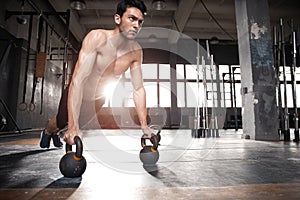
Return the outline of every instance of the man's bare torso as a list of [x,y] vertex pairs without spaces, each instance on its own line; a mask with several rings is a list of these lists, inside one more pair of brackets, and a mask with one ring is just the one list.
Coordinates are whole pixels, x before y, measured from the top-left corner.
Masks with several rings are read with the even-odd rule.
[[118,41],[123,37],[121,34],[115,35],[112,34],[112,31],[98,30],[103,32],[107,36],[107,40],[103,43],[98,45],[95,50],[97,53],[95,62],[93,66],[92,72],[86,80],[84,90],[84,99],[89,100],[93,100],[92,98],[96,99],[104,97],[104,92],[105,88],[109,83],[118,81],[121,75],[126,72],[133,62],[135,62],[137,57],[139,57],[140,50],[140,46],[135,41],[131,41],[127,40],[126,43],[119,44]]

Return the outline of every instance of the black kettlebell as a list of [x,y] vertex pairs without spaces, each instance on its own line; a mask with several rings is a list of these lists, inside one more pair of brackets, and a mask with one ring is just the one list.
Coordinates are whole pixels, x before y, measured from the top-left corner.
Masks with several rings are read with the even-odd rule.
[[66,144],[66,153],[61,159],[59,164],[59,168],[64,177],[72,178],[79,177],[85,172],[86,166],[87,165],[86,160],[82,155],[83,149],[83,145],[81,140],[79,136],[75,136],[74,139],[74,140],[76,147],[76,152],[72,152],[72,145]]
[[158,125],[151,125],[150,128],[156,130],[157,131],[156,135],[158,138],[158,146],[161,139],[161,135],[160,135],[162,127]]
[[153,134],[152,135],[150,139],[150,141],[152,143],[152,147],[151,145],[146,145],[146,139],[149,139],[149,138],[142,137],[141,140],[141,146],[143,147],[140,152],[140,157],[139,155],[141,162],[145,165],[155,165],[157,162],[159,158],[159,153],[157,149],[159,144],[159,139],[160,139],[157,135]]

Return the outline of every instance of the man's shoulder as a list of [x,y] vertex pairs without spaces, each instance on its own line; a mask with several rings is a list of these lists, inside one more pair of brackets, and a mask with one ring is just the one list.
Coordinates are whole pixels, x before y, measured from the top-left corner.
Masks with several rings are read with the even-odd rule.
[[100,29],[94,29],[88,32],[90,33],[87,34],[87,38],[89,36],[97,36],[95,35],[102,36],[106,36],[108,34],[107,31],[108,30]]
[[108,34],[106,30],[100,29],[96,29],[92,30],[85,36],[84,41],[86,43],[91,43],[91,42],[95,44],[100,43],[104,43],[102,42],[106,41],[107,37]]

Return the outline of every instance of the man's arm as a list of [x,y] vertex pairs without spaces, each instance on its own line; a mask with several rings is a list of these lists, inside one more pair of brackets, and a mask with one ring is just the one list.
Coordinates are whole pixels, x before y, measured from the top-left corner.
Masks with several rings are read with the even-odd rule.
[[78,123],[83,93],[83,89],[85,79],[91,74],[95,61],[97,54],[96,50],[97,46],[101,40],[101,34],[93,32],[90,32],[83,41],[82,45],[72,78],[69,88],[68,101],[68,130],[64,136],[64,140],[70,145],[74,144],[74,136],[78,136],[82,137],[79,127]]
[[145,128],[147,128],[147,118],[146,101],[146,93],[144,87],[141,87],[135,90],[134,91],[133,97],[136,108],[136,109],[139,119],[141,126],[141,127],[144,131]]
[[133,98],[141,126],[141,128],[146,135],[150,138],[152,133],[152,131],[147,125],[147,119],[146,100],[146,93],[143,84],[143,80],[141,67],[142,59],[142,52],[140,49],[138,52],[138,59],[131,66],[130,71],[131,75],[131,79],[133,86],[134,89]]

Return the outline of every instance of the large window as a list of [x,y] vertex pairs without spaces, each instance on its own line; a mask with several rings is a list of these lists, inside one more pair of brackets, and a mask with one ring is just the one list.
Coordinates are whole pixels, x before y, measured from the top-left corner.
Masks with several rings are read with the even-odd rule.
[[[143,64],[142,68],[144,87],[146,91],[146,107],[171,107],[171,94],[170,71],[170,64]],[[130,70],[127,70],[117,84],[113,84],[107,87],[106,94],[105,92],[107,98],[104,107],[134,107],[133,94],[133,89],[130,74]]]
[[177,79],[176,77],[177,85],[177,107],[196,107],[197,105],[200,107],[204,106],[211,107],[241,107],[241,96],[240,92],[241,86],[241,79],[240,70],[239,66],[220,65],[218,66],[212,65],[214,66],[207,65],[201,66],[192,65],[176,64]]
[[[174,95],[176,99],[178,107],[201,107],[206,105],[208,107],[242,107],[241,86],[241,75],[240,66],[236,65],[221,65],[217,66],[201,65],[197,67],[196,65],[184,64],[177,64],[175,69],[176,71],[176,76],[172,83],[171,78],[172,70],[171,72],[170,64],[143,64],[142,68],[144,84],[147,96],[146,103],[147,101],[146,107],[171,107],[172,98],[171,93],[172,88],[176,88],[176,96]],[[130,71],[128,70],[122,77],[118,83],[107,86],[106,93],[107,98],[105,106],[116,107],[134,107],[133,96],[133,90],[130,77]],[[282,105],[285,106],[284,97],[285,91],[288,98],[287,99],[287,107],[293,107],[292,88],[292,82],[290,72],[290,70],[286,70],[286,77],[287,83],[286,88],[283,83],[283,70],[281,66],[280,70],[281,74],[280,78],[281,82]],[[296,79],[299,80],[300,68],[296,68]],[[300,104],[300,95],[298,93],[297,103],[299,107]],[[298,81],[297,90],[298,92],[300,87]],[[173,82],[177,87],[172,87]]]
[[[176,71],[176,77],[174,77],[176,86],[172,88],[171,83],[171,71],[170,64],[143,64],[142,67],[144,86],[147,94],[146,105],[148,107],[171,107],[172,98],[171,94],[171,90],[176,88],[176,97],[178,107],[200,107],[204,106],[211,107],[241,107],[242,105],[240,90],[241,92],[241,75],[239,66],[227,65],[214,66],[207,65],[203,66],[199,66],[187,64],[177,64],[175,69]],[[107,100],[104,106],[115,107],[134,107],[133,95],[133,91],[130,74],[130,70],[127,70],[117,84],[110,84],[106,91]],[[291,94],[291,88],[287,88],[287,92]]]
[[[280,70],[280,74],[279,78],[281,82],[280,93],[281,91],[281,102],[283,107],[285,107],[285,101],[287,106],[287,107],[291,108],[294,106],[293,99],[293,82],[291,74],[291,68],[288,66],[287,66],[284,71],[283,67],[281,66],[279,70]],[[300,95],[299,90],[300,92],[300,86],[299,82],[300,78],[300,68],[298,67],[296,68],[295,79],[297,82],[295,90],[296,90],[296,94],[297,100],[296,98],[297,103],[297,107],[299,108],[300,102]],[[283,71],[284,72],[285,70],[285,78],[284,75]],[[286,85],[284,80],[284,79],[286,80]],[[286,99],[285,97],[286,95]]]

